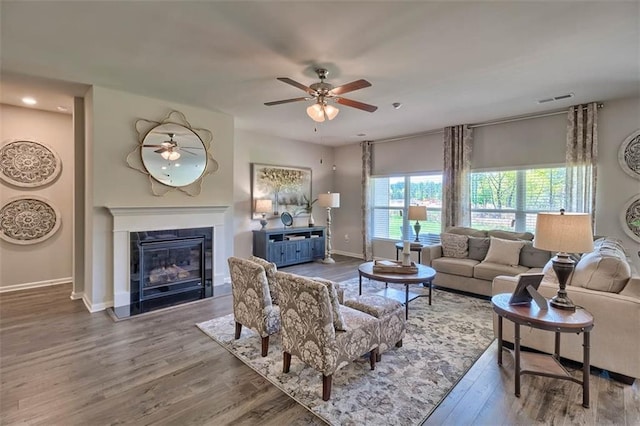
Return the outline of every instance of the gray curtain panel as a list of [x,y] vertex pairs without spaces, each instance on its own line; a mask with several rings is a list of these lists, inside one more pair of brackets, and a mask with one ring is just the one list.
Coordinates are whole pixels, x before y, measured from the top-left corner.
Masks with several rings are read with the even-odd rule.
[[370,183],[372,168],[372,141],[365,141],[361,143],[362,151],[362,202],[361,206],[362,214],[362,228],[363,256],[365,261],[371,261],[373,257],[371,237],[371,211],[370,200],[371,196],[370,191]]
[[597,118],[598,106],[596,102],[570,107],[568,113],[566,145],[566,210],[572,212],[591,213],[592,227],[595,223],[597,168]]
[[443,231],[452,226],[470,226],[470,206],[469,183],[470,160],[472,148],[473,130],[466,125],[449,126],[444,128],[444,156],[443,179],[443,199],[442,222]]

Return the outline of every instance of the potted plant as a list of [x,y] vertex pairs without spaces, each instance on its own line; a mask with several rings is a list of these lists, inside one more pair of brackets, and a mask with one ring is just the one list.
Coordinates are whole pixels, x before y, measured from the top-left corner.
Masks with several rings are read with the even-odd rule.
[[312,213],[312,207],[315,202],[319,200],[318,199],[310,200],[306,195],[302,195],[302,204],[296,213],[298,214],[303,213],[308,213],[309,215],[309,219],[308,223],[309,227],[313,227],[315,224],[314,219]]

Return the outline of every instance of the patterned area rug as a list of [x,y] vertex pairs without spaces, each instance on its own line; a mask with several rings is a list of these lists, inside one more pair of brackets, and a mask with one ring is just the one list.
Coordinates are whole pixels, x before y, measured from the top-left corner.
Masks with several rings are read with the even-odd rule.
[[[407,331],[402,348],[394,348],[384,353],[374,372],[369,369],[368,359],[359,360],[339,370],[334,374],[331,398],[328,402],[322,401],[322,382],[320,374],[293,357],[289,374],[282,373],[282,353],[280,335],[271,336],[268,357],[260,357],[261,342],[257,334],[243,327],[241,338],[234,340],[234,323],[233,314],[196,324],[201,330],[257,372],[309,410],[331,424],[338,425],[380,425],[391,424],[414,425],[424,421],[490,344],[493,340],[492,323],[492,312],[489,301],[437,290],[433,292],[433,306],[428,306],[428,297],[421,297],[410,302]],[[345,290],[345,300],[358,293],[358,278],[340,284]],[[384,283],[363,279],[363,292],[374,292],[384,288]],[[428,294],[428,289],[411,285],[410,290],[415,293]],[[391,284],[388,286],[404,290],[404,286]]]

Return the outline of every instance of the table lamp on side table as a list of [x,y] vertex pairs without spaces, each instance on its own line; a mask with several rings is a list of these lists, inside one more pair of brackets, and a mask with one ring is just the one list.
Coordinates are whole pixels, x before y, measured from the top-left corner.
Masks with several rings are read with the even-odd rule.
[[533,246],[539,249],[557,252],[556,256],[552,259],[553,269],[558,278],[559,288],[557,295],[550,300],[551,306],[561,309],[575,310],[575,306],[569,298],[565,289],[567,281],[575,267],[575,261],[569,257],[569,253],[585,253],[593,250],[593,237],[590,214],[584,213],[566,213],[562,208],[559,213],[538,213],[536,221],[536,228]]
[[325,258],[321,261],[324,263],[335,263],[334,259],[331,256],[332,247],[331,244],[331,209],[340,207],[340,193],[324,193],[318,195],[318,202],[321,207],[325,207],[327,211],[327,222]]
[[261,200],[256,200],[255,205],[255,213],[261,213],[262,217],[260,221],[261,226],[261,230],[265,229],[266,225],[267,225],[266,214],[271,212],[273,207],[272,200],[268,199],[259,199]]
[[420,220],[427,220],[427,211],[426,206],[409,206],[408,218],[410,222],[411,221],[415,220],[414,228],[415,234],[415,242],[418,243],[419,241],[419,234],[421,227],[419,223]]

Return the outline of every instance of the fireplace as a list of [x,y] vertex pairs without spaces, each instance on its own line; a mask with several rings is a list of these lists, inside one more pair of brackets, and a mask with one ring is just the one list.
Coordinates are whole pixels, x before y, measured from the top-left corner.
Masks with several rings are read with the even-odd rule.
[[213,296],[212,277],[212,228],[191,228],[184,229],[136,232],[130,232],[131,252],[130,277],[131,315],[160,308]]
[[[226,259],[229,255],[232,235],[228,235],[227,216],[228,207],[173,206],[169,207],[108,207],[113,219],[113,309],[116,316],[120,318],[214,295],[216,287],[224,285],[227,275]],[[140,273],[147,274],[147,278],[140,278]]]

